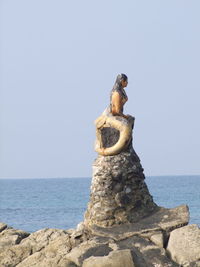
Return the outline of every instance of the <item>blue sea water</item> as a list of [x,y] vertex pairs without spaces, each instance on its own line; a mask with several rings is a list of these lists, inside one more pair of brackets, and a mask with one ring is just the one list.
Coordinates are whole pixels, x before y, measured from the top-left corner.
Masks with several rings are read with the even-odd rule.
[[[54,179],[0,179],[0,222],[4,222],[10,226],[30,232],[32,232],[44,228],[56,228],[65,229],[74,228],[77,224],[83,220],[83,216],[86,209],[89,198],[91,178],[56,178]],[[146,182],[155,202],[160,206],[171,208],[183,204],[188,204],[190,211],[190,223],[195,223],[200,225],[200,176],[158,176],[156,177],[147,177]]]

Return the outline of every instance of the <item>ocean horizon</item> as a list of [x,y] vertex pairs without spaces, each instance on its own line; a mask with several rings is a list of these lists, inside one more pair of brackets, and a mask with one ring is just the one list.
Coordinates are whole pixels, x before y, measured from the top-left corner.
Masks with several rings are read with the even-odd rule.
[[[80,177],[66,178],[60,177],[58,178],[0,178],[0,221],[7,224],[12,227],[26,231],[33,232],[45,228],[69,229],[76,227],[77,224],[83,220],[89,199],[91,179],[90,177]],[[160,206],[167,208],[173,208],[180,205],[185,204],[189,206],[190,214],[190,223],[200,225],[200,196],[199,192],[200,184],[200,175],[180,175],[168,176],[164,175],[162,176],[147,176],[145,180],[155,203]]]

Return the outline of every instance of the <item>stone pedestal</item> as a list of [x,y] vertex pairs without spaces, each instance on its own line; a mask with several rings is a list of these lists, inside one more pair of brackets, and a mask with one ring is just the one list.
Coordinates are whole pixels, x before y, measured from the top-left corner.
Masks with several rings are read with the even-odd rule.
[[[145,176],[139,159],[132,146],[132,142],[130,139],[128,146],[123,149],[118,155],[106,156],[98,155],[98,156],[93,165],[93,175],[91,188],[90,201],[88,205],[88,208],[85,214],[85,224],[89,226],[94,225],[105,227],[127,223],[131,223],[139,221],[142,218],[150,214],[156,210],[157,206],[153,201],[152,197],[149,192],[145,180]],[[105,148],[113,145],[113,139],[116,143],[119,136],[119,132],[112,128],[107,127],[101,130],[101,139]]]

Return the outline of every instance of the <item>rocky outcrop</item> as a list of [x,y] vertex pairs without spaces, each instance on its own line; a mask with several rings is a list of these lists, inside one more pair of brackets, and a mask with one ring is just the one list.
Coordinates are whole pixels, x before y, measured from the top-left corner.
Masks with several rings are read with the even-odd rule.
[[[97,124],[98,128],[97,134],[101,135],[99,141],[101,146],[100,153],[93,165],[93,176],[91,188],[90,200],[85,214],[84,221],[77,225],[76,229],[65,230],[51,229],[43,229],[31,234],[8,227],[5,223],[0,223],[0,267],[124,267],[196,267],[200,266],[200,237],[199,228],[194,225],[185,226],[189,223],[189,208],[185,205],[170,209],[159,207],[155,204],[145,182],[145,176],[138,156],[132,146],[131,133],[134,121],[131,116],[124,126],[124,120],[119,119],[120,123],[113,123],[109,120],[98,120]],[[114,146],[115,153],[110,155],[103,153],[112,151]],[[128,128],[128,135],[124,134]]]
[[[176,231],[176,228],[185,229],[181,226],[188,224],[189,215],[187,206],[181,206],[173,209],[167,209],[161,208],[150,216],[144,218],[137,223],[130,223],[108,227],[101,227],[97,226],[89,227],[83,223],[79,224],[77,229],[72,230],[44,229],[31,234],[23,235],[23,238],[17,244],[11,243],[8,244],[0,242],[3,248],[0,252],[0,267],[6,267],[75,267],[82,266],[86,267],[105,266],[117,267],[118,266],[153,267],[157,266],[168,267],[178,266],[175,262],[177,258],[170,259],[168,252],[171,245],[167,245],[170,234]],[[6,228],[0,233],[6,238],[8,234]],[[20,233],[19,230],[12,229],[12,232]]]
[[44,267],[55,266],[76,266],[74,263],[69,260],[63,258],[65,257],[65,256],[71,249],[72,248],[70,243],[69,236],[66,234],[59,236],[53,240],[49,242],[47,246],[45,246],[40,250],[38,250],[25,259],[19,264],[18,263],[17,267],[31,267],[40,266]]
[[186,266],[200,266],[200,230],[198,226],[196,225],[189,225],[178,229],[176,229],[170,233],[170,236],[168,244],[167,249],[172,259],[181,265]]
[[[147,238],[152,238],[156,235],[163,235],[163,242],[166,243],[169,237],[171,231],[175,229],[183,226],[188,224],[189,220],[189,214],[188,207],[184,205],[171,209],[160,208],[154,213],[142,219],[136,223],[129,223],[111,227],[100,227],[95,225],[89,226],[87,228],[93,235],[112,238],[116,241],[122,240],[132,236],[141,236]],[[154,242],[158,242],[157,240]],[[165,245],[163,244],[164,248]]]
[[25,237],[29,236],[29,233],[25,232],[21,230],[16,230],[12,228],[7,227],[7,224],[6,226],[2,232],[0,234],[0,253],[4,251],[5,249],[6,248],[20,243],[22,239],[27,238]]
[[[45,248],[48,244],[56,238],[63,235],[66,235],[66,231],[62,230],[48,229],[44,229],[31,234],[27,237],[26,238],[24,234],[24,238],[19,241],[18,244],[13,244],[7,245],[2,247],[0,255],[0,266],[3,267],[12,267],[16,266],[27,258],[33,254],[38,252]],[[12,231],[17,233],[20,231],[18,230],[11,229],[14,230]],[[10,236],[5,233],[5,238]],[[0,234],[3,234],[5,230]],[[0,243],[2,245],[1,240]]]

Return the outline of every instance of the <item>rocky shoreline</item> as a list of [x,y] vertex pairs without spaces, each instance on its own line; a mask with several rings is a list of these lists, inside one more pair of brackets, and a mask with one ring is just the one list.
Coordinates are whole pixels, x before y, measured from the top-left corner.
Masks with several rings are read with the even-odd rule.
[[[196,225],[189,225],[189,208],[185,205],[170,209],[157,206],[149,192],[145,180],[145,176],[139,159],[132,146],[132,130],[134,120],[130,118],[128,127],[126,119],[117,116],[108,118],[104,115],[97,120],[96,125],[97,129],[98,147],[99,154],[93,165],[93,174],[90,198],[84,219],[75,229],[64,230],[56,229],[43,229],[33,233],[29,233],[11,228],[4,223],[0,223],[0,267],[179,267],[200,267],[200,228]],[[117,126],[117,130],[112,128],[111,125]],[[113,140],[118,143],[113,145]]]
[[160,208],[153,214],[143,219],[137,223],[129,223],[117,226],[104,228],[96,226],[88,227],[83,222],[78,225],[76,229],[65,230],[53,229],[43,229],[30,234],[21,230],[17,230],[10,227],[3,223],[0,223],[0,267],[75,267],[79,266],[88,267],[102,267],[106,266],[117,267],[123,266],[130,267],[171,267],[175,266],[196,267],[200,267],[200,228],[196,225],[187,225],[189,220],[189,212],[187,206],[183,205],[172,209]]

